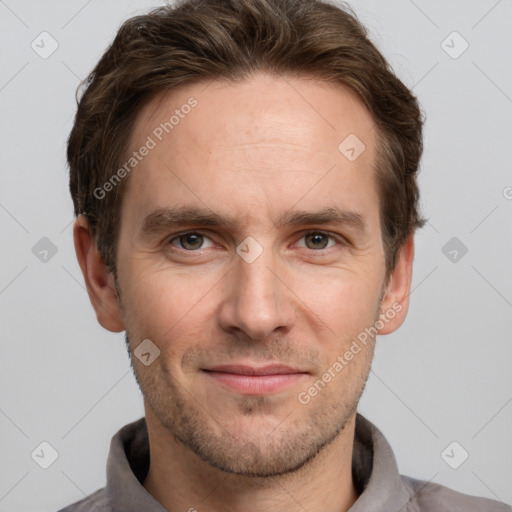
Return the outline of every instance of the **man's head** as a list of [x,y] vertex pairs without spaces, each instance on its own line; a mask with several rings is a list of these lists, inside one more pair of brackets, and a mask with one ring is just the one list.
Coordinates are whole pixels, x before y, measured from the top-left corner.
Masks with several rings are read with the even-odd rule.
[[[302,466],[337,436],[354,414],[370,369],[376,331],[385,334],[401,326],[407,310],[413,255],[412,233],[422,223],[417,208],[418,193],[415,177],[421,152],[421,116],[415,99],[390,70],[353,16],[332,6],[311,0],[190,1],[127,21],[89,79],[70,138],[68,152],[75,212],[81,215],[74,226],[77,253],[99,321],[107,330],[125,331],[132,352],[145,340],[144,358],[132,357],[135,373],[144,395],[147,417],[213,467],[237,473],[266,476],[289,472]],[[264,368],[281,376],[262,378],[256,390],[255,378],[241,379],[232,374]]]

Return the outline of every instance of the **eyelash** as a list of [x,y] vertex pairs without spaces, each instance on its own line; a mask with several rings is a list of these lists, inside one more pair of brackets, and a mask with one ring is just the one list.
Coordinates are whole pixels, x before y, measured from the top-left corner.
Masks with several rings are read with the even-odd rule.
[[[186,231],[173,236],[171,239],[168,239],[167,244],[178,250],[182,252],[191,253],[199,253],[203,249],[197,249],[193,250],[181,248],[172,245],[172,241],[179,240],[183,235],[194,234],[199,235],[210,240],[210,237],[201,231]],[[322,235],[327,237],[331,240],[336,241],[338,245],[342,245],[347,246],[348,242],[339,236],[336,236],[324,231],[308,231],[303,234],[300,239],[303,240],[306,236],[314,234],[317,235]],[[334,246],[319,249],[308,249],[311,251],[316,254],[318,254],[321,252],[326,252],[330,249],[334,249]],[[307,247],[302,247],[307,249]]]

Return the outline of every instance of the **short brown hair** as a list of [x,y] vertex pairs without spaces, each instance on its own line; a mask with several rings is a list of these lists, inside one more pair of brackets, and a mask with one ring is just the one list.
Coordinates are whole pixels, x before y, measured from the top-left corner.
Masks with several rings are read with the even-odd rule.
[[375,167],[380,199],[381,227],[388,275],[395,266],[400,249],[411,234],[425,223],[419,212],[419,194],[416,178],[423,147],[422,138],[423,117],[416,98],[396,76],[385,59],[369,39],[367,31],[347,4],[341,7],[319,0],[181,0],[175,5],[156,8],[147,14],[128,19],[120,28],[114,40],[83,84],[84,88],[68,143],[67,156],[70,169],[70,188],[76,215],[83,214],[88,218],[93,236],[106,264],[116,275],[116,250],[120,225],[120,210],[126,178],[101,199],[93,192],[102,187],[122,164],[136,117],[142,107],[158,94],[201,81],[221,79],[240,81],[259,71],[265,71],[277,75],[309,76],[324,81],[344,84],[354,91],[372,115],[377,127],[378,143]]

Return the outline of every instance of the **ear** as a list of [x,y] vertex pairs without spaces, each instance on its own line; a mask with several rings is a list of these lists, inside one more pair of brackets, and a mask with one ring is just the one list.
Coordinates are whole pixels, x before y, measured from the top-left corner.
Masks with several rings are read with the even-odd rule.
[[83,274],[88,294],[92,305],[96,313],[98,322],[106,329],[113,332],[120,332],[125,329],[124,323],[113,276],[106,265],[91,234],[88,219],[83,215],[79,215],[74,224],[73,233],[76,256]]
[[382,335],[391,333],[398,329],[403,323],[407,314],[409,303],[409,297],[412,278],[412,273],[414,253],[414,235],[411,235],[402,247],[400,251],[398,261],[389,278],[381,304],[379,320],[383,327],[378,330],[378,334]]

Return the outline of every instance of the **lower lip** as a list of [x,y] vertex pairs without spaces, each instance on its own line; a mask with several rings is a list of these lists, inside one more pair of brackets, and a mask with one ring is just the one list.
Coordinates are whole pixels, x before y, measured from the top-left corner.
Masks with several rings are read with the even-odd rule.
[[223,372],[207,371],[206,374],[220,384],[239,393],[249,395],[260,395],[278,392],[290,387],[305,378],[307,374],[301,373],[262,375],[245,375]]

